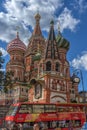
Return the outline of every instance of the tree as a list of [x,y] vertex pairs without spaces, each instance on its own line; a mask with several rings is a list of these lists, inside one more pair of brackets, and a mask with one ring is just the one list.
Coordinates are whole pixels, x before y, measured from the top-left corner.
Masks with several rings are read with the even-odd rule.
[[2,52],[0,50],[0,86],[3,86],[4,74],[3,70],[2,72],[2,68],[4,61],[4,59],[2,57]]
[[14,81],[12,79],[13,75],[14,77],[14,72],[10,71],[8,71],[7,73],[6,71],[4,78],[5,76],[4,81],[4,91],[5,93],[9,91],[10,90],[12,90]]
[[14,75],[14,73],[12,71],[4,73],[6,72],[2,71],[2,67],[3,67],[4,60],[2,56],[3,56],[1,50],[0,52],[0,87],[3,87],[4,92],[8,92],[8,90],[12,89],[13,82],[12,78]]

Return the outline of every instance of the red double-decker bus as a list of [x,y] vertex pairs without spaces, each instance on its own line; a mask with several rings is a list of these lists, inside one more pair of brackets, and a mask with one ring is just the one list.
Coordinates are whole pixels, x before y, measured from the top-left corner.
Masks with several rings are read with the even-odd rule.
[[16,124],[20,124],[20,122],[23,126],[23,128],[28,128],[32,126],[36,123],[38,123],[40,127],[40,129],[44,129],[51,130],[55,129],[60,130],[69,130],[69,128],[72,128],[73,130],[77,130],[77,129],[82,127],[86,119],[85,117],[86,117],[84,110],[84,104],[66,103],[51,104],[41,103],[34,103],[25,102],[21,103],[17,103],[12,105],[11,106],[8,113],[7,114],[5,120],[6,127],[8,128],[12,127],[12,125]]

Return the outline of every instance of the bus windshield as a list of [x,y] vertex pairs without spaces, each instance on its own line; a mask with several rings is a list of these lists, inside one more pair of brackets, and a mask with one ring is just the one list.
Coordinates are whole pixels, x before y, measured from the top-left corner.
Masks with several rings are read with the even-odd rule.
[[7,114],[7,116],[11,116],[9,115],[14,116],[15,115],[18,109],[18,106],[10,106],[9,110]]

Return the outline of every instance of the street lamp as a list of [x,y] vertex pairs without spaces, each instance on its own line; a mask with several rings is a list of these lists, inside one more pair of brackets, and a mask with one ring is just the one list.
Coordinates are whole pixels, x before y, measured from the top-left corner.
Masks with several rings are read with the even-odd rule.
[[73,73],[72,78],[71,76],[73,83],[79,83],[80,82],[80,78],[78,77],[77,76],[77,75]]
[[[83,103],[85,103],[85,92],[84,88],[83,75],[81,70],[80,69],[76,69],[73,71],[72,80],[74,83],[79,83],[80,81],[81,78],[82,87],[83,95]],[[79,79],[78,74],[80,74],[80,78]]]
[[[75,69],[72,76],[72,81],[75,83],[79,83],[81,78],[83,92],[83,103],[85,103],[85,93],[84,88],[83,75],[81,70],[79,69]],[[86,105],[84,108],[86,118],[86,122],[84,124],[83,128],[80,130],[87,130],[87,118],[86,109]],[[76,75],[80,74],[80,78]]]

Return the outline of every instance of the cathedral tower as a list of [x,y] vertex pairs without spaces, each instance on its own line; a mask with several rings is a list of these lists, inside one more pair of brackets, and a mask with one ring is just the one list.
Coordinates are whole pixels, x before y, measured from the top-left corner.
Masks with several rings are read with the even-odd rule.
[[26,49],[26,47],[24,43],[20,40],[18,32],[17,31],[17,35],[16,38],[9,43],[7,47],[7,51],[10,55],[10,60],[7,65],[6,68],[7,71],[13,71],[14,73],[14,80],[24,81],[24,73],[25,69],[24,64],[24,56]]
[[40,26],[40,19],[41,17],[39,13],[38,12],[35,16],[36,24],[34,28],[34,30],[32,34],[32,35],[29,40],[29,44],[28,44],[25,56],[25,60],[26,72],[25,76],[28,78],[26,78],[28,83],[29,81],[30,83],[30,80],[37,77],[38,69],[40,66],[39,62],[42,57],[43,60],[44,55],[45,41],[44,36],[43,38]]
[[[25,71],[24,58],[25,53],[26,49],[26,48],[25,44],[21,41],[19,37],[19,33],[17,31],[17,34],[16,38],[9,43],[7,47],[7,51],[10,55],[10,60],[7,64],[6,67],[6,71],[8,72],[12,71],[14,73],[14,77],[13,75],[12,79],[14,83],[11,87],[11,93],[13,96],[12,95],[13,102],[23,101],[27,100],[27,96],[28,90],[26,86],[25,85],[25,77],[24,79],[25,75]],[[8,87],[9,89],[9,86]]]

